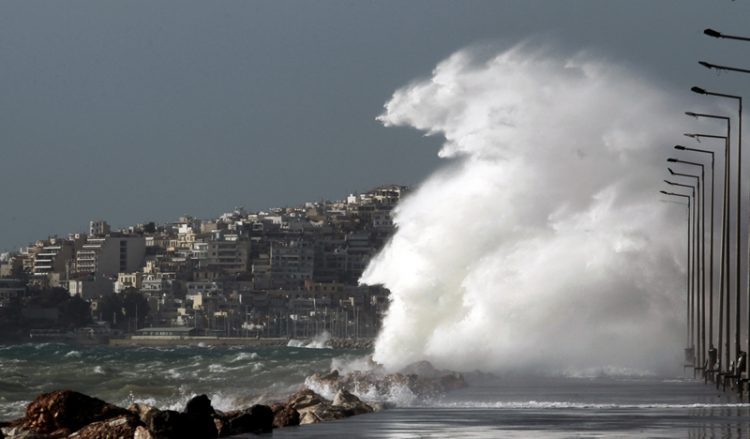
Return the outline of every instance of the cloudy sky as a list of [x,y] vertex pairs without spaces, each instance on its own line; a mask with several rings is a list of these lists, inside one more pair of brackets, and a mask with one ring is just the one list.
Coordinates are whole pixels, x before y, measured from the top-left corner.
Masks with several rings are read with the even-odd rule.
[[257,209],[321,199],[334,199],[384,183],[417,184],[437,167],[440,140],[407,128],[383,128],[376,119],[394,90],[414,80],[427,77],[437,63],[462,47],[504,47],[529,38],[568,51],[586,50],[631,66],[663,87],[688,93],[692,84],[736,94],[750,89],[750,76],[711,73],[696,64],[698,59],[750,68],[750,43],[715,40],[701,34],[709,26],[731,34],[750,35],[748,3],[725,1],[552,1],[223,1],[57,1],[7,0],[0,3],[0,182],[3,196],[0,218],[0,249],[11,249],[45,236],[85,230],[89,219],[102,218],[119,227],[146,221],[170,221],[185,213],[210,218],[238,206]]

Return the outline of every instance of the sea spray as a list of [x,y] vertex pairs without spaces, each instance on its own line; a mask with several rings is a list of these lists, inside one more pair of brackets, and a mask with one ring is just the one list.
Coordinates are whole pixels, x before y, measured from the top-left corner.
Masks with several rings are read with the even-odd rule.
[[439,156],[452,159],[395,209],[396,234],[364,272],[361,283],[386,285],[393,299],[375,347],[374,360],[392,369],[423,359],[441,367],[462,370],[563,372],[578,368],[626,368],[658,372],[677,367],[685,333],[685,209],[658,202],[667,151],[687,123],[679,118],[683,104],[633,71],[581,54],[564,58],[524,44],[488,57],[474,50],[462,50],[439,64],[430,77],[397,90],[378,119],[386,125],[410,126],[446,139]]
[[286,347],[308,348],[313,349],[331,349],[330,340],[331,342],[331,335],[328,331],[324,331],[314,336],[310,341],[302,340],[290,339]]

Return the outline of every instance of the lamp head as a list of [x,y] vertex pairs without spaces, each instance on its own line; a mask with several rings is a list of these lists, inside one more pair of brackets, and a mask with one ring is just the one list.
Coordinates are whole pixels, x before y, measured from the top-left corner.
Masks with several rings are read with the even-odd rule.
[[696,118],[698,117],[696,113],[692,112],[688,112],[690,111],[686,112],[685,113],[685,114],[692,117],[696,117]]
[[710,69],[714,68],[714,65],[704,61],[699,61],[698,63],[703,66],[709,69]]
[[704,34],[708,36],[716,38],[720,38],[722,35],[721,33],[717,31],[710,28],[708,28],[704,30]]
[[678,162],[678,160],[674,158],[669,158],[668,157],[667,162],[674,163]]
[[681,145],[675,145],[674,148],[678,150],[686,150],[686,147]]
[[664,182],[670,185],[674,185],[674,183],[667,180],[663,180]]
[[702,88],[695,86],[694,85],[691,89],[694,93],[701,94],[706,94],[706,90]]
[[661,190],[659,192],[665,195],[669,195],[669,193],[667,191]]
[[668,168],[668,170],[671,175],[675,175],[675,172],[670,168]]

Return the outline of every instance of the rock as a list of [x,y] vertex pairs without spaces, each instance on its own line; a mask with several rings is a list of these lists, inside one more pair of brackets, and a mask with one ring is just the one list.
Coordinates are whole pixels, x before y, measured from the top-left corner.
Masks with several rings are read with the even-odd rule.
[[299,391],[294,394],[288,399],[287,406],[296,409],[298,412],[306,408],[318,405],[323,402],[323,398],[319,395],[313,391],[309,389],[304,389]]
[[51,439],[54,437],[49,435],[35,432],[18,426],[5,428],[4,427],[3,431],[5,435],[5,439]]
[[271,432],[273,427],[274,414],[270,407],[266,405],[257,404],[252,406],[248,411],[255,420],[257,426],[252,432]]
[[80,429],[74,433],[68,436],[68,439],[116,439],[133,438],[138,427],[143,425],[138,418],[132,415],[123,415],[118,417],[103,421],[94,422]]
[[263,405],[255,405],[235,416],[228,419],[229,429],[230,434],[234,435],[246,433],[264,433],[272,431],[274,419],[273,411],[270,407]]
[[277,407],[276,414],[274,420],[278,416],[278,424],[281,425],[287,422],[296,422],[294,414],[290,412],[282,414],[284,409],[292,409],[298,412],[299,421],[299,425],[322,422],[340,419],[360,414],[373,412],[373,409],[354,395],[347,391],[342,389],[338,391],[333,402],[326,400],[315,392],[309,389],[304,389],[292,395],[284,408]]
[[340,389],[334,397],[333,404],[334,407],[339,407],[344,410],[344,415],[351,416],[373,412],[373,408],[359,399],[358,397],[343,389]]
[[128,410],[133,413],[146,425],[150,425],[152,416],[160,411],[156,408],[147,404],[141,403],[133,403],[128,406]]
[[73,391],[65,390],[63,391],[56,391],[39,395],[27,406],[26,415],[22,422],[22,427],[39,433],[62,436],[65,432],[69,433],[74,432],[91,423],[105,420],[119,416],[130,415],[129,411],[123,408],[112,405],[98,399]]
[[191,437],[195,437],[196,439],[213,438],[218,437],[218,431],[214,419],[215,411],[211,405],[210,399],[205,395],[198,395],[190,400],[186,405],[184,412],[180,418],[184,420],[185,426]]
[[347,410],[340,407],[336,407],[326,403],[323,403],[309,408],[300,413],[301,417],[300,421],[300,425],[306,424],[331,421],[345,418],[351,416]]
[[138,426],[135,431],[133,438],[134,439],[155,439],[153,435],[151,433],[149,429],[143,426]]
[[170,410],[163,410],[152,414],[149,421],[146,425],[154,439],[168,439],[184,437],[189,433],[189,429],[187,428],[185,419],[183,419],[183,414]]
[[462,374],[453,372],[455,373],[450,373],[439,378],[440,384],[444,391],[451,391],[456,390],[467,387],[466,382]]
[[193,397],[193,398],[188,401],[185,408],[184,413],[191,416],[210,416],[214,415],[215,411],[211,405],[210,399],[204,394]]
[[274,414],[273,427],[276,428],[280,428],[300,425],[300,414],[295,408],[280,404],[273,404],[272,409]]
[[312,411],[305,411],[301,416],[299,425],[303,425],[317,423],[322,422],[322,420],[315,415]]
[[359,398],[346,390],[342,389],[335,394],[332,404],[336,406],[342,406],[346,405],[355,404],[361,402]]
[[218,437],[223,437],[228,436],[231,434],[229,422],[229,417],[222,413],[217,412],[213,418],[214,424],[216,428]]

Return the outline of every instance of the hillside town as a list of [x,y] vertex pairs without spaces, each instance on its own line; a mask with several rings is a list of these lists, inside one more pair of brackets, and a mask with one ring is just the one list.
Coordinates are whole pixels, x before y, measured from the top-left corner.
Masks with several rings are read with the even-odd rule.
[[208,221],[186,216],[171,224],[146,223],[114,231],[105,220],[91,220],[87,232],[39,240],[18,252],[0,254],[0,338],[33,338],[65,333],[95,333],[110,336],[189,336],[309,338],[325,332],[338,339],[372,338],[377,332],[388,302],[388,291],[380,286],[358,285],[358,280],[371,259],[385,244],[393,232],[392,210],[409,188],[390,184],[338,201],[307,202],[302,206],[247,212],[241,207]]

